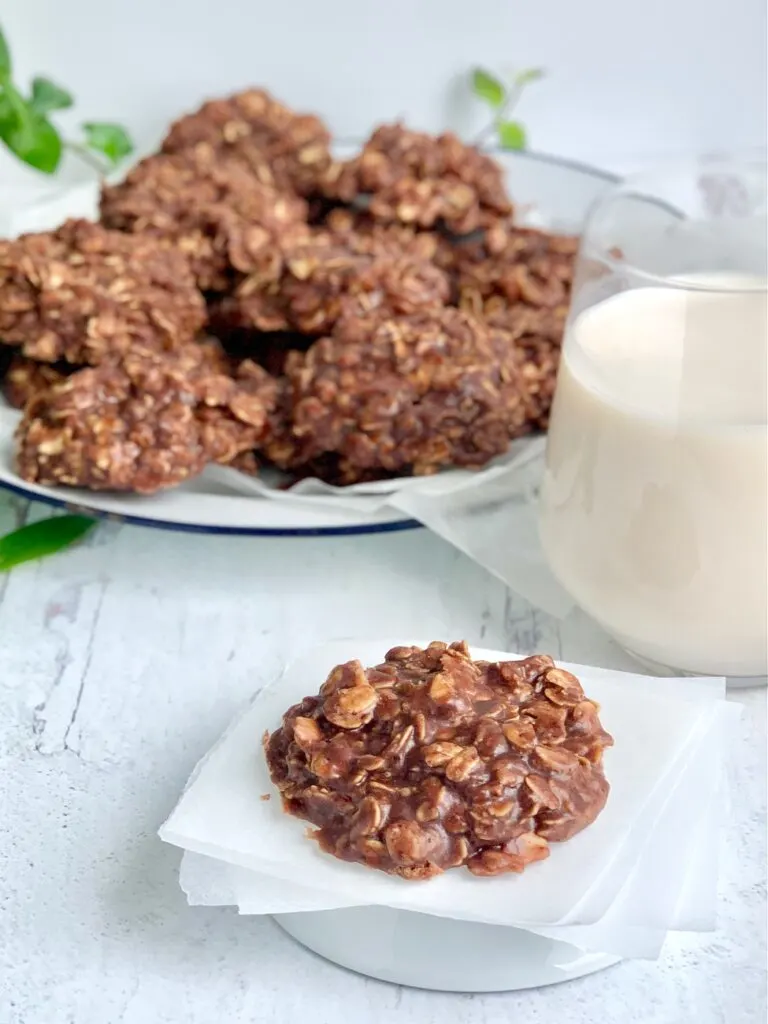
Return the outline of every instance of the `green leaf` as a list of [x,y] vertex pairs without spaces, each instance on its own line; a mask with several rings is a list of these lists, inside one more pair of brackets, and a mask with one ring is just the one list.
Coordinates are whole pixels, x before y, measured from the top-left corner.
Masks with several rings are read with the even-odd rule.
[[51,111],[65,109],[72,107],[75,100],[71,94],[48,79],[43,77],[36,77],[32,83],[32,92],[29,106],[36,114],[45,115]]
[[47,174],[53,174],[58,167],[61,158],[62,144],[57,131],[45,118],[31,117],[20,124],[8,125],[3,129],[2,139],[7,146],[17,157],[30,166]]
[[0,79],[5,79],[9,78],[12,70],[12,65],[9,48],[5,37],[1,27],[0,30]]
[[82,537],[95,526],[95,520],[80,515],[64,515],[50,518],[21,528],[0,538],[0,571],[6,571],[16,565],[53,554],[71,545]]
[[544,69],[540,68],[532,68],[523,70],[517,74],[514,81],[516,86],[523,87],[534,82],[539,80],[544,77],[545,73]]
[[86,146],[93,151],[101,154],[114,166],[133,152],[134,148],[133,142],[127,132],[119,125],[111,123],[95,123],[91,122],[83,125],[86,138]]
[[497,127],[499,142],[502,148],[510,150],[524,150],[527,145],[527,136],[524,128],[519,122],[511,121],[501,122]]
[[480,68],[475,68],[472,73],[472,87],[475,94],[486,102],[495,109],[499,108],[503,103],[505,96],[505,90],[503,84],[491,74]]
[[0,92],[0,139],[4,139],[6,134],[17,122],[17,116],[12,103],[4,93]]
[[31,109],[29,105],[10,82],[5,82],[0,104],[0,138],[17,157],[29,165],[45,173],[51,174],[55,172],[61,159],[62,145],[58,132],[48,120]]

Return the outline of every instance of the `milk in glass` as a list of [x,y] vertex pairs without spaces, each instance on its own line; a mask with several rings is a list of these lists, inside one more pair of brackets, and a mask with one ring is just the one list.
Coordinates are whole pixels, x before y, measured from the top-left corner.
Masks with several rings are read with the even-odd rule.
[[615,295],[577,315],[568,332],[551,420],[541,507],[541,538],[554,572],[579,605],[632,652],[664,666],[695,672],[744,676],[765,675],[768,670],[768,395],[766,281],[754,277],[688,277],[684,286],[647,286]]

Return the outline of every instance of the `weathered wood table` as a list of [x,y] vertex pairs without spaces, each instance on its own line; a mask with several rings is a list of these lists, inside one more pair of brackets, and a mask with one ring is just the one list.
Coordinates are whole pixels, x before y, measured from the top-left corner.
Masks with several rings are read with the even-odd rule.
[[[723,851],[719,931],[713,935],[674,937],[658,963],[629,962],[569,985],[505,996],[459,996],[400,989],[342,971],[298,947],[269,919],[239,918],[233,910],[189,908],[176,882],[180,853],[157,840],[156,830],[174,804],[191,769],[245,702],[300,648],[333,637],[433,635],[522,652],[544,650],[571,660],[626,667],[622,654],[581,617],[558,624],[519,600],[487,573],[425,530],[368,537],[269,540],[188,535],[104,524],[79,548],[0,577],[0,1024],[275,1024],[352,1022],[414,1024],[595,1024],[764,1024],[766,989],[766,707],[764,691],[735,693],[745,706],[740,739],[731,756],[732,822]],[[0,532],[48,512],[0,494]]]

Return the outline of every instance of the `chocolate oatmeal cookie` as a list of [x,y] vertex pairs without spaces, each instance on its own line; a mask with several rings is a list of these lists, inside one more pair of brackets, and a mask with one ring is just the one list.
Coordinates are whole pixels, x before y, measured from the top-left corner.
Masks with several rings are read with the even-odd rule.
[[570,302],[574,266],[578,243],[576,238],[516,226],[508,222],[498,222],[479,242],[454,248],[450,270],[459,306],[490,325],[519,354],[521,371],[526,382],[528,417],[533,427],[546,430],[558,370],[564,330]]
[[368,210],[373,219],[427,228],[440,224],[457,234],[464,234],[492,224],[512,210],[499,165],[475,148],[465,144],[452,133],[435,136],[409,130],[399,123],[378,127],[358,155],[347,161],[333,164],[322,179],[321,190],[326,196],[349,202],[361,196],[370,196]]
[[313,115],[296,113],[262,89],[249,89],[226,98],[207,101],[194,113],[184,116],[172,125],[162,144],[163,153],[174,153],[195,149],[204,153],[214,152],[232,156],[243,162],[262,183],[282,191],[293,191],[304,197],[316,192],[319,180],[331,164],[329,132],[321,120]]
[[241,366],[234,377],[225,372],[227,365],[215,346],[191,344],[174,353],[159,353],[154,349],[134,350],[123,358],[80,371],[40,393],[28,403],[16,435],[18,472],[24,479],[41,484],[77,486],[97,490],[129,491],[146,494],[177,485],[201,472],[209,461],[227,462],[257,446],[267,428],[268,416],[276,396],[276,385],[266,372],[252,364]]
[[69,220],[55,231],[24,235],[15,240],[0,241],[0,343],[17,347],[23,355],[41,362],[97,365],[105,359],[129,352],[135,346],[169,352],[189,342],[206,321],[204,299],[196,287],[186,258],[143,235],[127,235],[84,220]]
[[345,483],[394,475],[433,473],[446,466],[479,467],[507,449],[510,439],[526,431],[523,390],[516,354],[480,322],[456,309],[444,309],[385,319],[350,316],[339,321],[333,336],[316,341],[304,355],[292,352],[287,361],[288,407],[283,432],[276,430],[265,446],[265,454],[280,467],[295,469],[322,457],[335,466],[334,482]]
[[424,880],[462,864],[480,877],[520,871],[549,855],[549,844],[566,840],[596,820],[610,791],[603,769],[603,752],[613,741],[600,724],[597,705],[586,697],[577,678],[543,655],[499,663],[474,661],[465,643],[431,643],[428,648],[401,647],[390,650],[381,665],[367,669],[357,660],[335,667],[317,694],[288,709],[278,730],[265,737],[265,752],[272,780],[281,794],[285,811],[315,825],[312,836],[327,853],[413,880]]
[[389,248],[370,254],[354,252],[349,246],[334,244],[325,234],[319,234],[309,243],[282,248],[282,271],[277,281],[266,281],[261,273],[244,278],[232,294],[213,308],[211,316],[216,330],[257,329],[263,331],[294,330],[307,335],[320,335],[331,330],[344,313],[369,314],[377,310],[383,317],[443,306],[449,300],[450,288],[447,276],[429,261],[397,248]]
[[24,408],[29,401],[55,384],[60,383],[79,368],[65,363],[40,363],[15,353],[10,360],[2,380],[2,393],[10,405],[20,410]]
[[308,235],[306,202],[291,193],[281,192],[257,179],[250,170],[237,160],[195,149],[178,153],[151,156],[140,162],[120,184],[102,188],[101,207],[102,222],[108,227],[159,239],[188,258],[199,289],[206,291],[226,291],[231,285],[235,273],[247,274],[274,265],[274,245],[279,240],[299,240]]

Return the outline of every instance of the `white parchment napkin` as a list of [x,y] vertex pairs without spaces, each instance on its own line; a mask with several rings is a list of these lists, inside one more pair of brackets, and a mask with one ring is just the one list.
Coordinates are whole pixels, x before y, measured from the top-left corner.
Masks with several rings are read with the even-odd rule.
[[[587,952],[608,952],[624,957],[657,958],[669,930],[705,931],[714,928],[717,876],[717,840],[722,819],[723,797],[720,789],[723,748],[728,739],[729,726],[738,715],[738,706],[716,703],[692,745],[691,756],[661,810],[659,820],[646,839],[634,868],[603,918],[592,925],[528,929]],[[182,861],[179,881],[191,904],[238,906],[241,914],[278,914],[335,909],[357,905],[353,896],[346,900],[187,851]],[[694,685],[711,685],[711,680],[695,681]],[[656,891],[653,901],[646,897],[650,889]],[[558,960],[559,967],[570,963]],[[716,684],[712,695],[718,697]]]
[[[565,844],[553,844],[551,857],[520,875],[479,880],[466,871],[452,871],[421,885],[331,858],[304,837],[306,824],[284,815],[268,778],[259,742],[263,730],[276,728],[285,709],[309,692],[315,692],[332,666],[355,655],[368,664],[380,662],[388,645],[343,641],[313,652],[290,667],[278,682],[264,691],[197,768],[178,806],[160,832],[162,839],[230,866],[216,877],[212,867],[192,858],[185,863],[181,881],[192,901],[236,903],[244,913],[273,913],[375,904],[455,918],[541,930],[593,926],[612,911],[615,917],[605,928],[636,927],[665,931],[678,909],[680,885],[668,876],[684,873],[679,858],[656,858],[644,875],[638,866],[645,851],[653,853],[653,836],[675,791],[683,803],[692,804],[690,787],[701,784],[694,754],[715,728],[714,718],[730,714],[711,681],[680,680],[663,680],[574,666],[588,694],[601,703],[601,717],[617,744],[606,756],[606,773],[613,788],[606,808],[595,824]],[[689,849],[692,829],[680,829],[672,839],[677,850]],[[475,656],[492,659],[515,657],[505,652],[475,650]],[[665,816],[671,828],[682,822],[679,806]],[[642,907],[643,919],[620,910],[623,899],[627,906]],[[629,884],[633,878],[643,878],[640,897]],[[584,934],[582,949],[596,945]],[[269,877],[268,887],[260,883],[258,875]],[[648,889],[649,870],[654,874],[654,885]],[[273,792],[268,803],[260,797]],[[201,882],[200,870],[210,872]]]
[[508,452],[480,471],[453,469],[429,477],[407,477],[337,488],[316,479],[305,479],[286,490],[268,473],[254,478],[224,467],[208,467],[208,477],[241,494],[286,505],[318,506],[342,506],[367,516],[388,508],[420,522],[491,572],[533,605],[557,617],[564,617],[575,605],[551,573],[539,541],[537,521],[538,488],[543,468],[544,436],[536,436],[515,441]]
[[[715,814],[716,800],[710,799],[710,809],[695,828],[686,832],[685,808],[693,809],[689,784],[677,787],[649,843],[613,904],[603,918],[592,925],[527,929],[586,952],[609,952],[622,957],[654,959],[659,955],[668,929],[700,931],[713,928],[717,880],[711,869],[716,860],[716,841],[719,821]],[[280,914],[338,909],[358,905],[351,896],[346,902],[340,898],[198,854],[184,852],[180,870],[180,884],[190,904],[212,906],[235,905],[241,914]],[[702,754],[706,754],[705,774],[720,767],[709,751],[700,744],[697,758],[701,767]],[[658,884],[661,876],[663,889],[649,908],[645,893]],[[685,769],[690,780],[701,781],[696,772]],[[557,966],[566,967],[570,961],[557,959]]]
[[[722,684],[715,679],[676,681],[676,696],[686,698],[686,689],[696,701],[707,688],[713,697],[712,712],[692,744],[691,755],[660,814],[656,827],[648,834],[637,863],[615,901],[603,918],[592,926],[574,926],[536,931],[585,948],[604,951],[605,928],[611,926],[612,950],[624,956],[657,956],[668,926],[676,930],[706,931],[714,927],[714,904],[716,892],[717,837],[725,803],[721,789],[723,774],[722,758],[732,724],[739,712],[738,705],[721,706]],[[358,905],[353,895],[347,900],[202,855],[186,852],[181,863],[180,884],[192,905],[236,905],[242,914],[278,914]],[[633,925],[626,925],[619,944],[612,919],[633,920]],[[649,886],[657,886],[657,901],[649,903],[644,896]],[[647,684],[666,689],[667,680],[651,679]]]

